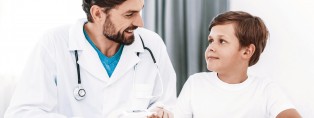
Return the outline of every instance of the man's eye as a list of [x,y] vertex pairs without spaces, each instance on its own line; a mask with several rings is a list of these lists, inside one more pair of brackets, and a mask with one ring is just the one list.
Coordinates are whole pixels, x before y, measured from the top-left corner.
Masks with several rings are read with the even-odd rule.
[[125,15],[128,17],[134,16],[133,15],[133,13],[130,13]]

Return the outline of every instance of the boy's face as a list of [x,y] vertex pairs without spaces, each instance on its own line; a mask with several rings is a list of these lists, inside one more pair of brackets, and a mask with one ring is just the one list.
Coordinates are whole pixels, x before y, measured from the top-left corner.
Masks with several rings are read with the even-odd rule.
[[127,0],[120,5],[110,10],[104,23],[103,24],[103,34],[108,38],[116,42],[128,45],[133,43],[134,39],[134,35],[133,31],[138,27],[143,27],[143,22],[141,17],[140,12],[144,6],[144,0]]
[[233,69],[237,69],[237,67],[241,67],[240,63],[241,64],[243,64],[243,60],[241,57],[241,50],[238,38],[235,36],[234,25],[230,23],[229,24],[219,25],[213,26],[208,37],[209,44],[206,50],[205,54],[205,58],[207,65],[207,69],[213,71],[218,72],[216,73],[232,71]]

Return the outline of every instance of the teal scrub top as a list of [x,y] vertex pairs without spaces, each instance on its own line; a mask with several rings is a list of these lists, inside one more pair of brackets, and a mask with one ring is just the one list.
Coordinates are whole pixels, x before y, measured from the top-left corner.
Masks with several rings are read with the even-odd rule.
[[85,29],[83,27],[83,31],[85,36],[87,40],[92,46],[96,51],[98,54],[99,58],[103,65],[103,66],[106,70],[109,77],[111,77],[111,76],[115,69],[120,59],[123,49],[124,45],[121,44],[120,48],[119,48],[118,52],[111,57],[108,57],[103,54],[96,46],[92,41],[88,35]]

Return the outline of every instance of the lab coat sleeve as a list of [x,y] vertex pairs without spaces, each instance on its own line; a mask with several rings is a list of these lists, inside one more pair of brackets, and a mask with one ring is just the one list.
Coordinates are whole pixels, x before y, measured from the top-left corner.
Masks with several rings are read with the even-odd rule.
[[44,36],[42,40],[38,43],[30,57],[28,61],[20,78],[8,109],[5,114],[4,118],[66,118],[66,116],[57,113],[56,109],[57,105],[57,89],[55,81],[56,75],[56,69],[54,59],[54,50],[55,48],[51,39],[50,41],[48,36]]
[[[166,47],[164,44],[165,43],[161,43],[163,44],[161,48],[159,59],[158,58],[157,63],[160,74],[163,84],[163,92],[162,96],[158,99],[158,101],[153,104],[150,108],[151,109],[153,109],[157,107],[163,107],[168,110],[171,111],[172,111],[175,105],[177,97],[176,96],[176,75],[173,67],[167,52]],[[157,81],[155,82],[158,83]],[[157,80],[159,79],[155,79]],[[158,93],[157,91],[156,93]]]
[[183,87],[179,96],[177,102],[174,112],[174,118],[192,118],[193,116],[191,104],[191,99],[192,95],[191,97],[192,90],[191,83],[191,79],[188,79],[188,80]]

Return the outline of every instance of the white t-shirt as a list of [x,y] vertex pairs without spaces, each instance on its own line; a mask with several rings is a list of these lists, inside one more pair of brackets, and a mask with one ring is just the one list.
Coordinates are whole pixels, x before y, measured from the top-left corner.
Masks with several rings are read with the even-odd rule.
[[184,86],[178,98],[177,104],[175,112],[175,118],[232,118],[275,118],[280,112],[294,107],[278,86],[275,83],[268,79],[260,78],[250,75],[248,75],[248,79],[241,83],[237,84],[229,84],[222,81],[218,78],[216,72],[205,72],[192,75],[187,81]]

